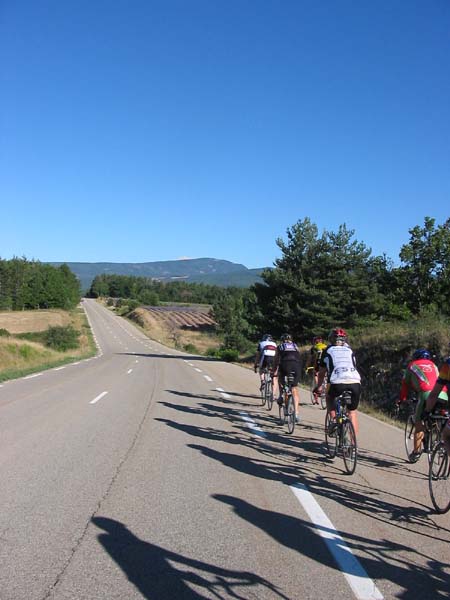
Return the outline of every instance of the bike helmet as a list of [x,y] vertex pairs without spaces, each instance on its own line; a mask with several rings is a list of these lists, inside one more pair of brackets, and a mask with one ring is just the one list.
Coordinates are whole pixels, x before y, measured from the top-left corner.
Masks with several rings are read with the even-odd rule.
[[265,341],[273,341],[273,338],[271,334],[264,334],[262,340]]
[[347,333],[344,329],[340,328],[335,328],[330,331],[329,336],[329,340],[331,344],[335,345],[339,343],[343,343],[347,342],[348,337]]
[[413,360],[422,359],[426,359],[430,360],[431,358],[431,354],[428,350],[424,348],[419,348],[421,349],[417,349],[414,351],[412,356]]
[[314,336],[312,340],[313,345],[316,344],[321,343],[325,342],[324,341],[322,337],[323,336]]
[[280,337],[282,343],[287,342],[288,342],[292,341],[292,337],[291,334],[287,333],[284,334]]

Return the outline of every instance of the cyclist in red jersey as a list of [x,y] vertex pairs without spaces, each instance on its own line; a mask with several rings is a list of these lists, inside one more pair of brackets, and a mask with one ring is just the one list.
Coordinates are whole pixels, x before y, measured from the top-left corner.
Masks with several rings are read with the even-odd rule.
[[[433,409],[436,403],[440,393],[445,386],[450,387],[450,356],[440,368],[439,376],[433,389],[427,399],[426,408],[426,412],[430,413]],[[450,455],[450,418],[442,432],[442,440],[445,444],[449,457]]]

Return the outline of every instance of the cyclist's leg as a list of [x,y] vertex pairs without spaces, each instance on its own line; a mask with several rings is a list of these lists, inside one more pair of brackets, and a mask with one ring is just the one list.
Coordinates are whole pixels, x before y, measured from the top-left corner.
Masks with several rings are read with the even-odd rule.
[[353,426],[356,435],[358,435],[359,428],[358,426],[357,409],[359,404],[361,389],[360,383],[351,383],[347,384],[343,384],[345,390],[351,391],[351,404],[347,407],[348,411],[348,416]]
[[278,369],[278,385],[279,393],[277,402],[280,406],[283,402],[283,388],[285,381],[285,374],[281,366],[281,364]]
[[336,420],[335,399],[340,393],[336,385],[330,384],[328,389],[326,398],[327,412],[329,413],[332,420]]
[[294,365],[289,371],[295,373],[292,385],[292,392],[294,403],[295,411],[297,416],[299,416],[299,411],[300,395],[298,385],[300,379],[301,371],[300,365]]
[[414,452],[420,454],[422,450],[422,446],[424,435],[424,425],[422,419],[423,411],[425,407],[426,399],[430,392],[422,392],[418,394],[418,401],[416,409],[415,418],[414,441]]

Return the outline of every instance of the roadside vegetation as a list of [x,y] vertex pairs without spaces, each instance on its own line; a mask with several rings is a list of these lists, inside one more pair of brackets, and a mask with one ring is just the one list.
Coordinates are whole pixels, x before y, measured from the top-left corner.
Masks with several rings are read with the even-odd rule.
[[327,335],[331,327],[340,326],[348,330],[363,378],[363,402],[368,407],[388,409],[398,392],[403,369],[413,350],[418,347],[428,347],[439,364],[447,354],[450,335],[450,219],[440,225],[427,216],[422,224],[409,230],[409,241],[401,248],[398,265],[386,256],[373,256],[370,248],[355,238],[354,233],[343,224],[336,231],[320,231],[307,217],[286,230],[286,238],[276,240],[282,254],[272,268],[264,270],[261,276],[263,281],[248,288],[221,288],[181,282],[165,283],[139,278],[104,275],[94,280],[90,293],[94,297],[99,295],[112,296],[120,289],[125,314],[136,320],[134,313],[147,292],[152,294],[153,307],[168,302],[203,302],[211,305],[211,315],[216,325],[215,330],[208,332],[208,348],[193,340],[187,341],[178,333],[156,335],[155,324],[147,328],[149,335],[170,345],[184,349],[190,344],[200,353],[226,357],[231,360],[251,361],[257,341],[263,333],[269,332],[277,338],[284,332],[290,332],[307,355],[313,335]]

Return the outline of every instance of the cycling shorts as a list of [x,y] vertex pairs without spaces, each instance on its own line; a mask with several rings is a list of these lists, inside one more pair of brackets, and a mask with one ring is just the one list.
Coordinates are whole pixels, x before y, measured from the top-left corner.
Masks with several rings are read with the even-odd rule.
[[262,361],[260,365],[260,372],[266,368],[271,369],[273,365],[274,360],[274,356],[264,356]]
[[295,361],[291,361],[279,365],[278,376],[280,385],[284,384],[286,378],[290,373],[294,373],[293,384],[294,387],[298,385],[300,379],[301,373],[301,364]]
[[[423,391],[418,393],[418,400],[416,408],[415,417],[416,420],[422,420],[423,416],[423,412],[426,406],[426,401],[431,391]],[[435,408],[440,407],[444,408],[447,406],[448,396],[446,392],[441,392],[438,397],[438,399]]]
[[339,384],[330,384],[328,391],[328,395],[329,399],[334,401],[335,398],[340,395],[345,391],[350,391],[352,400],[350,405],[348,407],[349,410],[356,410],[358,406],[360,398],[361,390],[361,383],[341,383]]

